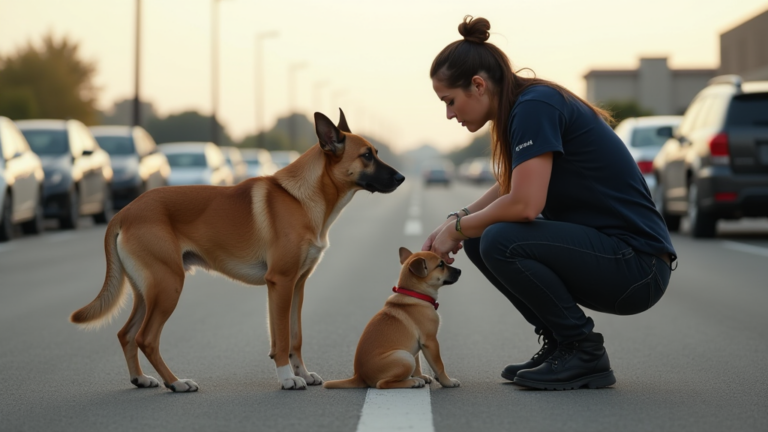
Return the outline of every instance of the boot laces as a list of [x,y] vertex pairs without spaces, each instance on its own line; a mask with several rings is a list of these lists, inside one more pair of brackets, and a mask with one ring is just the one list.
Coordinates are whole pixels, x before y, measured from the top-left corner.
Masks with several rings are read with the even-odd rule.
[[532,360],[534,360],[545,353],[548,349],[551,342],[550,338],[547,338],[549,337],[543,335],[539,335],[538,341],[541,345],[541,341],[543,337],[543,344],[540,349],[532,358]]
[[560,343],[555,353],[544,361],[552,364],[553,368],[557,368],[558,364],[565,361],[570,357],[577,351],[578,347],[578,342],[573,342],[569,343]]

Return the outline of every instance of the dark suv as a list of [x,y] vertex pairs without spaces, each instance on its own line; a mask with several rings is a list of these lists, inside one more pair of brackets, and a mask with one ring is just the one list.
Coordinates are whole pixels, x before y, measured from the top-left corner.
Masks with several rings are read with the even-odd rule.
[[670,231],[678,230],[681,216],[689,216],[692,237],[715,237],[717,220],[768,216],[768,81],[743,82],[738,75],[725,75],[713,78],[705,89],[698,93],[686,111],[680,125],[672,132],[667,130],[670,136],[652,163],[658,182],[653,194],[658,209],[664,217]]

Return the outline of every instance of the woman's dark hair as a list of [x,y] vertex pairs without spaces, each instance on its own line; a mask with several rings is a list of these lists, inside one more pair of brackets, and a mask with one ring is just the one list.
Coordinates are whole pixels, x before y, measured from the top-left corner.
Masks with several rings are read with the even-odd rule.
[[446,46],[435,58],[430,69],[430,76],[449,88],[470,89],[473,76],[481,76],[490,82],[492,101],[497,103],[496,117],[492,122],[492,166],[502,194],[509,193],[511,188],[511,150],[510,133],[507,124],[513,106],[524,90],[533,85],[546,85],[559,91],[566,99],[577,100],[583,103],[608,123],[614,121],[609,113],[589,103],[558,84],[535,77],[531,78],[520,76],[514,71],[508,58],[501,50],[492,43],[488,43],[490,24],[486,18],[477,18],[467,15],[458,27],[459,33],[463,36],[463,40],[458,40]]

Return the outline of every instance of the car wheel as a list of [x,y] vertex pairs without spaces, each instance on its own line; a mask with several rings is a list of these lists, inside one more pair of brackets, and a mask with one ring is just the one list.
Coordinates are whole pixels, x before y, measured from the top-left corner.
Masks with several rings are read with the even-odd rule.
[[698,238],[710,238],[716,236],[716,229],[717,219],[712,215],[702,211],[698,205],[698,186],[693,182],[689,187],[689,193],[688,214],[691,227],[691,236]]
[[69,198],[68,203],[67,214],[64,216],[59,218],[59,222],[60,228],[65,229],[76,229],[79,216],[79,197],[78,192],[76,187],[73,187],[72,191],[70,191],[68,198]]
[[94,222],[98,224],[104,224],[108,223],[112,218],[114,214],[114,206],[112,198],[111,188],[107,184],[105,187],[104,196],[102,204],[102,212],[95,214],[93,217]]
[[12,211],[12,197],[10,194],[6,194],[3,203],[2,212],[0,215],[0,242],[5,242],[10,240],[13,236]]
[[38,234],[42,232],[44,228],[44,208],[43,203],[42,192],[40,192],[38,198],[36,205],[35,211],[35,215],[33,219],[22,224],[22,229],[24,233],[29,234]]
[[666,203],[664,197],[664,189],[662,183],[658,181],[653,195],[653,199],[657,209],[662,216],[666,224],[668,231],[673,232],[679,230],[681,220],[681,216],[677,215],[673,215],[666,212]]

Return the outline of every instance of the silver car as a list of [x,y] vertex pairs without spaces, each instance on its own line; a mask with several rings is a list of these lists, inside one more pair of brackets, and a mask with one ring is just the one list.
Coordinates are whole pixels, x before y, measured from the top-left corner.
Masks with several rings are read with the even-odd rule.
[[171,170],[166,156],[158,150],[155,141],[141,126],[96,126],[90,128],[100,147],[109,153],[114,174],[111,186],[112,190],[114,207],[120,210],[145,191],[167,185]]
[[653,161],[671,133],[680,123],[682,116],[648,116],[627,118],[616,126],[615,132],[623,141],[640,169],[651,192],[655,192],[656,184],[656,179],[653,173]]
[[298,159],[300,155],[297,151],[293,150],[278,150],[270,152],[271,158],[275,165],[276,165],[277,169],[281,169]]
[[239,148],[232,146],[224,146],[220,147],[224,155],[228,165],[233,173],[234,179],[234,183],[238,183],[248,178],[248,166],[243,157]]
[[248,173],[249,177],[269,176],[274,174],[279,169],[272,160],[270,152],[264,149],[256,148],[247,148],[242,150],[243,157],[248,165]]
[[234,185],[234,175],[227,165],[223,154],[219,147],[211,142],[179,142],[160,144],[158,147],[166,156],[172,170],[167,183],[172,186],[179,185]]
[[44,173],[40,159],[30,148],[26,140],[13,122],[5,117],[0,117],[0,241],[9,241],[14,233],[14,226],[20,223],[24,232],[36,234],[43,230],[44,215],[43,210],[43,191]]

